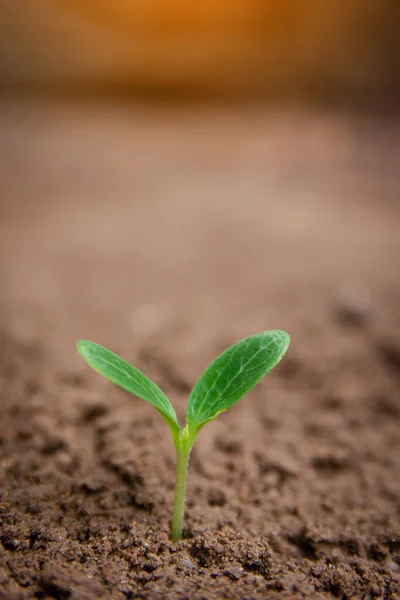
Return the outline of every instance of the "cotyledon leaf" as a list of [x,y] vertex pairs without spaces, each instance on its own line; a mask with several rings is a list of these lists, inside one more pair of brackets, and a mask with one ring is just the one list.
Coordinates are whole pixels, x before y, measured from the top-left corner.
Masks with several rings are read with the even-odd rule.
[[150,403],[160,412],[167,422],[171,429],[175,441],[179,438],[180,428],[175,412],[166,395],[161,391],[159,387],[140,371],[118,356],[109,350],[98,344],[89,341],[81,340],[77,342],[78,352],[87,363],[91,367],[107,379],[127,391],[145,400]]
[[220,413],[227,410],[236,403],[260,381],[281,359],[285,353],[290,343],[290,337],[286,332],[274,330],[259,333],[244,339],[232,345],[219,356],[203,373],[195,385],[189,397],[186,413],[186,418],[189,429],[194,433],[200,429],[206,422],[212,420]]

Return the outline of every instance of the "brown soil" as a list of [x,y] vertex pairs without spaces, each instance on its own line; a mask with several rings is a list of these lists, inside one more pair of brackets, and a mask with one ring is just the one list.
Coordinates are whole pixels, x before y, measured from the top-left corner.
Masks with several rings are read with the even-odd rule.
[[[3,104],[0,111],[0,239],[2,292],[0,298],[0,398],[1,404],[0,597],[14,599],[169,598],[190,599],[333,598],[400,599],[400,289],[398,275],[400,210],[398,202],[400,125],[352,116],[242,110],[165,113],[135,109],[66,105]],[[257,330],[284,328],[293,336],[288,356],[247,398],[202,431],[194,450],[188,486],[185,538],[174,546],[168,539],[174,480],[174,452],[168,429],[153,407],[116,389],[87,368],[75,353],[76,338],[88,338],[109,346],[154,378],[170,397],[182,419],[188,391],[206,364],[230,343]]]

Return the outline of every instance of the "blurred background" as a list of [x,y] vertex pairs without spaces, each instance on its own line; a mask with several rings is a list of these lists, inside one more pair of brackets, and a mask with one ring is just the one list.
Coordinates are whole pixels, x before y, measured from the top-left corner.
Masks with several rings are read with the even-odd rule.
[[[0,305],[3,323],[17,335],[46,337],[69,350],[77,335],[129,344],[126,331],[145,336],[173,329],[183,358],[191,346],[197,351],[215,335],[232,337],[264,327],[307,328],[319,316],[321,325],[344,288],[352,303],[363,306],[375,298],[392,329],[399,293],[393,276],[399,249],[398,169],[400,133],[397,112],[400,87],[399,7],[396,0],[311,0],[304,2],[289,0],[114,0],[0,0],[0,234],[2,291]],[[189,331],[187,345],[178,336]]]
[[56,0],[39,0],[29,4],[22,0],[1,0],[0,43],[0,80],[3,86],[94,88],[123,93],[153,92],[162,95],[168,93],[218,93],[223,95],[304,96],[342,99],[351,96],[363,101],[398,95],[400,80],[399,68],[400,44],[398,33],[400,18],[398,3],[393,0],[328,0],[322,3],[316,0],[306,2],[287,0],[195,0],[189,4],[183,0]]

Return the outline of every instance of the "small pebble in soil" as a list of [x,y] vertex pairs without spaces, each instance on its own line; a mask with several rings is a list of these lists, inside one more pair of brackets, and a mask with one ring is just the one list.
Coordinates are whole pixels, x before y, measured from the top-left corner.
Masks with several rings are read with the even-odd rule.
[[196,569],[197,568],[196,566],[190,558],[186,556],[183,556],[179,564],[179,566],[185,573],[189,573]]
[[336,319],[342,326],[349,327],[362,328],[366,326],[372,315],[372,304],[370,294],[367,288],[360,283],[354,282],[344,284],[337,294],[333,304],[333,312]]
[[80,459],[78,455],[75,455],[65,451],[61,451],[58,455],[56,460],[56,464],[59,469],[64,472],[68,474],[73,474],[79,466]]
[[239,567],[234,567],[234,566],[228,568],[224,570],[223,574],[233,581],[237,581],[240,579],[243,574],[243,568]]
[[104,484],[100,479],[93,477],[89,477],[79,485],[79,489],[89,495],[92,494],[96,494],[103,490],[104,488]]

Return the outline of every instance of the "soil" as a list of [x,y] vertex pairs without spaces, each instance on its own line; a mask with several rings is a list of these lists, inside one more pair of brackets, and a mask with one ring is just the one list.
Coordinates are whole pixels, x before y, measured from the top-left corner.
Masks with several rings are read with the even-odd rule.
[[[374,117],[294,110],[276,111],[247,108],[158,109],[3,100],[0,106],[0,278],[0,405],[0,597],[10,599],[249,599],[400,599],[400,288],[398,275],[400,208],[398,203],[400,123]],[[168,394],[182,420],[189,389],[208,362],[233,341],[262,329],[289,330],[293,342],[285,359],[245,400],[202,430],[193,452],[188,485],[184,540],[172,545],[169,535],[174,479],[174,450],[168,429],[154,408],[112,386],[86,367],[75,352],[76,338],[92,339],[113,349],[151,376]]]

